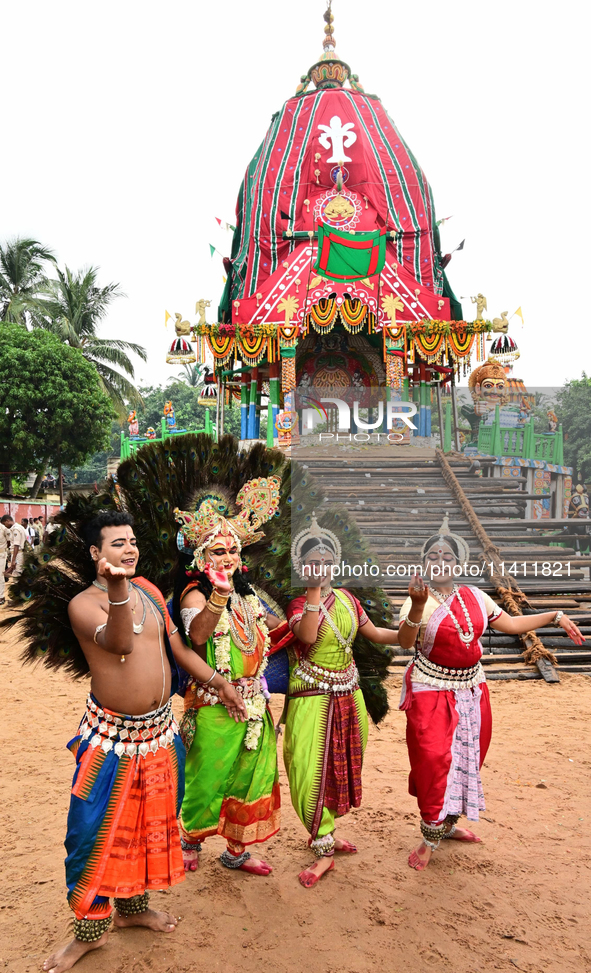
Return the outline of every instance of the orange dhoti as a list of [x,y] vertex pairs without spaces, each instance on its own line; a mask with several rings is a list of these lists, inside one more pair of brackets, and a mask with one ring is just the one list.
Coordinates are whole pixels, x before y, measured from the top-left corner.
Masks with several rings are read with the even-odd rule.
[[66,872],[69,904],[78,919],[103,919],[111,914],[110,897],[128,899],[150,890],[165,889],[184,880],[184,872],[177,819],[184,790],[184,748],[173,716],[170,702],[159,710],[140,716],[128,716],[104,710],[91,695],[79,732],[68,746],[75,753],[77,766],[74,777],[68,818]]

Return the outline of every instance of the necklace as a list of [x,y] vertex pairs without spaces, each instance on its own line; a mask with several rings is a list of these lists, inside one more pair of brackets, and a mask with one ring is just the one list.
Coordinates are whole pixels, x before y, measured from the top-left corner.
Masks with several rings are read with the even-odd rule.
[[[460,593],[458,585],[454,584],[452,591],[449,595],[445,596],[434,588],[431,589],[432,593],[444,608],[450,617],[462,642],[467,645],[471,643],[474,639],[474,630],[471,618]],[[447,602],[453,598],[455,595],[461,607],[468,627],[468,633],[464,632],[455,616],[452,612]]]
[[[344,605],[348,611],[351,619],[351,630],[349,636],[343,637],[337,626],[333,621],[323,602],[320,603],[320,611],[334,634],[340,647],[347,653],[351,653],[352,649],[352,645],[357,633],[357,628],[356,619],[347,597]],[[335,592],[335,602],[343,603],[339,598],[338,600]]]
[[[256,643],[256,617],[252,608],[245,598],[233,590],[231,594],[231,610],[228,612],[230,628],[233,640],[242,653],[249,655],[254,654]],[[236,623],[234,616],[234,608],[238,608],[242,616],[244,624],[244,632],[246,636],[246,641],[244,641]]]
[[[139,598],[142,603],[143,612],[141,620],[139,624],[133,623],[133,630],[134,634],[141,634],[143,631],[145,623],[147,611],[147,605],[143,595],[140,589],[135,588],[131,582],[128,582],[128,590],[134,589],[136,592],[136,607],[137,605],[138,590],[139,592]],[[107,586],[102,584],[96,580],[91,583],[101,591],[108,592]],[[135,615],[135,606],[131,611]]]

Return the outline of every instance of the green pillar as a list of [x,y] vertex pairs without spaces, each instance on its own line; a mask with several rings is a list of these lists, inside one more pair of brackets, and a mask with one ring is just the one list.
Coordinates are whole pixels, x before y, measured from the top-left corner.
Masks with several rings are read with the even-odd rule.
[[447,401],[445,408],[445,419],[443,443],[443,451],[447,453],[451,452],[452,444],[452,409],[451,402]]
[[211,436],[212,432],[212,426],[209,408],[205,408],[205,425],[204,429],[206,434]]
[[163,415],[161,418],[161,435],[162,441],[165,441],[167,437],[167,424],[166,419]]
[[502,455],[502,444],[500,426],[500,410],[498,404],[495,408],[495,416],[492,429],[492,445],[491,454],[497,456]]
[[564,465],[563,433],[563,428],[561,423],[555,436],[554,449],[554,458],[553,462],[557,465]]

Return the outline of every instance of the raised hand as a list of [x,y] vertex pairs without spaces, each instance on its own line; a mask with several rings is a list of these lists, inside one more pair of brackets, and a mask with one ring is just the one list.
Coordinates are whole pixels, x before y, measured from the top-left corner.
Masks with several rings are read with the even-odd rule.
[[204,572],[213,585],[220,591],[226,593],[231,591],[232,585],[228,578],[226,571],[217,571],[209,564],[205,566]]
[[563,628],[574,644],[579,645],[583,644],[586,640],[575,623],[564,613],[559,622],[559,627]]
[[98,575],[104,577],[107,582],[110,580],[119,581],[126,578],[126,569],[122,567],[115,567],[108,562],[106,557],[104,557],[99,560],[97,568],[98,572]]
[[428,586],[424,581],[421,575],[414,574],[411,579],[408,590],[412,603],[414,607],[423,607],[426,603],[429,596],[429,590]]

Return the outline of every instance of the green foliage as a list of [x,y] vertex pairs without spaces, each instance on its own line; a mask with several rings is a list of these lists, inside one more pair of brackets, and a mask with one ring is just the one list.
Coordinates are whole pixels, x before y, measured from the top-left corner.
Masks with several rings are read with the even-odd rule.
[[564,453],[566,465],[572,466],[576,472],[580,472],[585,480],[591,479],[591,378],[583,372],[581,378],[567,382],[558,393],[557,398],[558,407],[557,412],[559,419],[563,426],[564,438]]
[[0,319],[21,324],[31,323],[31,302],[35,300],[43,287],[47,284],[47,280],[45,264],[56,261],[53,252],[35,240],[15,238],[0,246]]
[[142,346],[117,339],[99,338],[96,333],[99,323],[104,319],[113,300],[122,295],[115,282],[100,288],[97,283],[98,271],[94,266],[74,273],[66,266],[64,271],[57,269],[57,279],[48,281],[44,289],[46,295],[34,302],[33,309],[36,324],[56,334],[72,347],[78,348],[97,371],[103,387],[121,416],[125,411],[129,402],[135,407],[141,400],[136,389],[126,376],[134,378],[134,367],[129,356],[130,351],[146,362],[147,354]]
[[[191,431],[204,428],[206,407],[197,403],[201,386],[195,386],[176,381],[173,377],[165,387],[155,387],[139,388],[143,399],[143,405],[137,409],[140,435],[144,435],[148,427],[153,426],[159,438],[161,419],[165,402],[171,400],[175,410],[177,428]],[[238,402],[230,408],[226,407],[225,414],[224,431],[240,439],[240,407]],[[215,401],[209,411],[212,424],[216,421]],[[263,429],[260,435],[265,435]]]
[[[106,479],[108,460],[115,456],[119,459],[121,436],[121,423],[114,419],[111,425],[110,443],[109,448],[95,453],[83,465],[76,468],[66,466],[62,467],[65,478],[68,485],[100,483]],[[58,470],[52,470],[56,476]]]
[[59,457],[64,464],[79,466],[96,450],[107,448],[113,411],[111,403],[102,389],[96,372],[79,351],[64,345],[58,336],[40,330],[28,331],[19,324],[4,324],[0,330],[0,467],[4,470],[41,470],[48,461],[57,464]]

